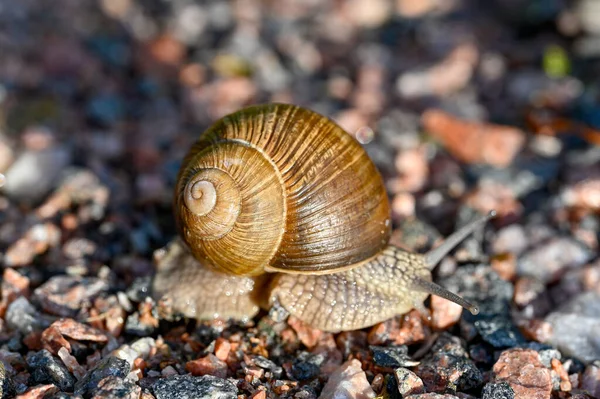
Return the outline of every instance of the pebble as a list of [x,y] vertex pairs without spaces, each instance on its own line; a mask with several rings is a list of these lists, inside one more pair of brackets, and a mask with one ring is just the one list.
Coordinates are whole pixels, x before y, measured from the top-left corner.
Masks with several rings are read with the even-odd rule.
[[58,387],[52,384],[47,384],[45,385],[39,385],[28,389],[23,393],[16,396],[15,395],[15,399],[41,399],[49,397],[59,391]]
[[95,367],[88,371],[84,377],[75,384],[75,393],[89,398],[95,391],[102,380],[107,377],[112,376],[124,378],[130,373],[131,365],[126,361],[113,356],[109,356],[102,359]]
[[569,269],[582,267],[591,259],[592,255],[591,251],[570,237],[556,237],[532,249],[521,256],[518,261],[517,268],[517,273],[521,276],[532,276],[545,283],[553,282],[563,273]]
[[549,398],[552,390],[552,383],[550,370],[543,365],[537,352],[530,349],[510,349],[501,353],[500,357],[493,367],[494,379],[495,382],[504,382],[508,383],[514,392],[514,399],[545,399]]
[[482,391],[482,399],[515,399],[515,393],[510,384],[504,381],[489,383],[485,385]]
[[227,380],[212,376],[195,377],[190,375],[177,375],[157,380],[153,385],[152,389],[156,399],[194,399],[198,398],[215,399],[237,399],[237,389],[235,385]]
[[226,378],[228,375],[228,368],[226,363],[218,358],[212,353],[204,357],[194,360],[187,362],[185,366],[185,370],[195,376],[212,375],[216,377],[222,378]]
[[19,155],[5,173],[5,183],[3,190],[9,195],[21,201],[28,203],[39,202],[55,185],[60,174],[63,170],[71,161],[71,156],[70,151],[65,145],[57,145],[40,151],[29,150],[25,151]]
[[399,316],[393,318],[377,324],[370,329],[368,335],[368,343],[371,345],[382,345],[392,343],[396,345],[407,345],[422,342],[429,336],[430,332],[423,322],[421,315],[417,310],[413,310],[406,314]]
[[596,361],[596,362],[587,366],[582,376],[581,384],[581,388],[586,391],[590,394],[595,397],[600,397],[600,361]]
[[0,398],[4,399],[5,398],[13,397],[15,393],[14,385],[11,376],[7,372],[6,368],[3,361],[0,361]]
[[5,313],[7,306],[19,297],[29,298],[29,290],[30,282],[29,278],[11,268],[5,268],[2,275],[2,279],[0,283],[0,289],[1,293],[0,302],[0,314]]
[[73,376],[62,362],[61,360],[55,357],[49,352],[44,349],[36,353],[32,353],[27,356],[27,362],[31,375],[31,381],[37,384],[47,383],[54,384],[62,390],[72,391],[76,382],[75,378]]
[[7,266],[17,267],[24,266],[31,264],[36,256],[44,253],[50,248],[58,246],[60,242],[62,234],[60,230],[55,224],[49,222],[37,224],[28,229],[25,234],[7,249],[5,254],[4,261]]
[[583,292],[562,305],[555,311],[549,314],[544,320],[551,325],[552,331],[551,337],[545,342],[559,349],[563,354],[575,357],[584,362],[590,362],[594,360],[600,359],[600,293],[592,292]]
[[116,376],[108,376],[100,381],[96,389],[92,390],[91,399],[139,399],[142,391],[141,387],[132,382]]
[[400,367],[394,370],[394,374],[398,386],[398,390],[402,397],[406,397],[408,395],[424,393],[425,390],[423,382],[415,373],[403,367]]
[[440,140],[447,150],[460,161],[470,164],[484,163],[497,167],[505,167],[511,164],[513,160],[524,145],[525,139],[524,133],[517,128],[476,122],[464,121],[440,110],[427,110],[422,117],[422,122],[426,130],[436,138]]
[[367,399],[375,397],[375,393],[369,384],[365,373],[362,369],[360,361],[353,359],[347,361],[331,374],[318,399],[332,399],[337,398],[360,399]]
[[300,381],[311,379],[318,376],[320,373],[321,367],[325,360],[324,354],[320,353],[314,354],[312,353],[302,352],[293,363],[292,366],[291,371],[294,378]]
[[156,347],[156,342],[154,338],[150,337],[145,337],[137,340],[130,344],[126,344],[113,351],[112,355],[123,360],[127,361],[130,365],[134,364],[135,359],[140,358],[147,360]]
[[461,306],[455,303],[435,295],[430,297],[431,311],[431,325],[434,329],[445,330],[454,325],[460,320],[463,310]]
[[312,348],[317,345],[318,340],[322,336],[323,332],[321,330],[310,327],[299,319],[291,315],[288,319],[288,325],[295,331],[297,335],[299,340],[308,348]]
[[108,290],[108,284],[106,281],[92,277],[79,277],[63,275],[59,275],[51,278],[45,283],[36,289],[33,296],[45,311],[59,316],[75,318],[83,309],[91,306],[93,299],[99,294]]
[[29,301],[24,297],[19,297],[8,306],[4,319],[8,327],[21,333],[26,334],[42,329],[44,322],[41,316]]
[[404,345],[395,347],[383,347],[371,345],[369,348],[373,354],[373,360],[375,364],[381,367],[391,368],[406,367],[412,367],[418,365],[419,362],[412,360],[408,354],[408,347]]
[[57,355],[61,359],[63,363],[67,368],[78,380],[82,378],[85,374],[85,369],[81,366],[80,366],[75,357],[71,355],[65,347],[61,347],[58,351]]
[[440,336],[430,351],[417,367],[415,372],[423,381],[427,391],[442,392],[448,388],[454,387],[461,391],[467,390],[480,386],[483,382],[483,375],[470,358],[464,348],[459,338],[452,336],[444,331]]
[[499,315],[501,316],[485,319],[477,320],[474,324],[482,339],[496,348],[514,347],[526,343],[525,339],[520,332],[511,319],[505,315]]

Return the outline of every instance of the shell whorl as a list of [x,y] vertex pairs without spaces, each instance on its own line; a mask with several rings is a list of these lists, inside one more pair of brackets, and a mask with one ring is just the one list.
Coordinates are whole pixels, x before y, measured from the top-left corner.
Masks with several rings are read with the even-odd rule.
[[219,238],[230,232],[238,218],[241,208],[241,195],[236,183],[230,175],[225,171],[213,168],[199,170],[189,179],[184,188],[183,201],[187,210],[194,219],[194,230],[208,240]]
[[178,180],[178,193],[176,197],[175,211],[181,236],[188,245],[195,257],[227,273],[239,275],[257,275],[262,273],[264,268],[275,254],[283,233],[286,213],[283,190],[279,174],[261,152],[243,143],[232,141],[226,141],[207,146],[197,153],[193,152],[187,157]]

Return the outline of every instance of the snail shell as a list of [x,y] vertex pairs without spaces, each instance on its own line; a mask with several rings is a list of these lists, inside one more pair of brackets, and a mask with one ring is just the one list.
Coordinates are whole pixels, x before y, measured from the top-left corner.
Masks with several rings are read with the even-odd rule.
[[259,275],[265,271],[293,273],[322,273],[354,267],[377,254],[387,244],[390,233],[389,204],[381,176],[359,143],[332,121],[312,111],[294,105],[271,104],[250,107],[223,118],[206,131],[185,157],[176,188],[175,211],[180,234],[196,258],[226,273],[247,276]]

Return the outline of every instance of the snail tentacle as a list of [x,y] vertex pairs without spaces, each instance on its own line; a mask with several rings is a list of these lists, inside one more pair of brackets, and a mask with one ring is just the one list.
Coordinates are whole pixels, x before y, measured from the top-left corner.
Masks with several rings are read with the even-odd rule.
[[434,268],[447,254],[469,235],[490,220],[496,216],[496,212],[492,210],[485,215],[473,220],[446,238],[442,244],[431,250],[426,254],[424,255],[425,263],[430,270]]

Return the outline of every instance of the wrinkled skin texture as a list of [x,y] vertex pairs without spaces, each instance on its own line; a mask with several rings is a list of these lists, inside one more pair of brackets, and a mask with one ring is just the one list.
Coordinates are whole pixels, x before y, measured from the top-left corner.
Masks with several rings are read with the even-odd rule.
[[[324,275],[301,274],[297,275],[279,273],[267,274],[261,278],[229,276],[212,270],[200,264],[180,240],[176,240],[157,255],[157,273],[153,282],[153,293],[156,298],[168,302],[173,312],[185,316],[199,319],[230,318],[244,321],[254,316],[260,308],[276,301],[288,312],[315,328],[333,332],[363,328],[407,312],[413,308],[421,308],[428,294],[414,290],[411,283],[416,276],[430,281],[430,273],[422,261],[422,256],[408,253],[389,246],[374,258],[352,269]],[[267,278],[271,280],[269,287],[265,286]]]

